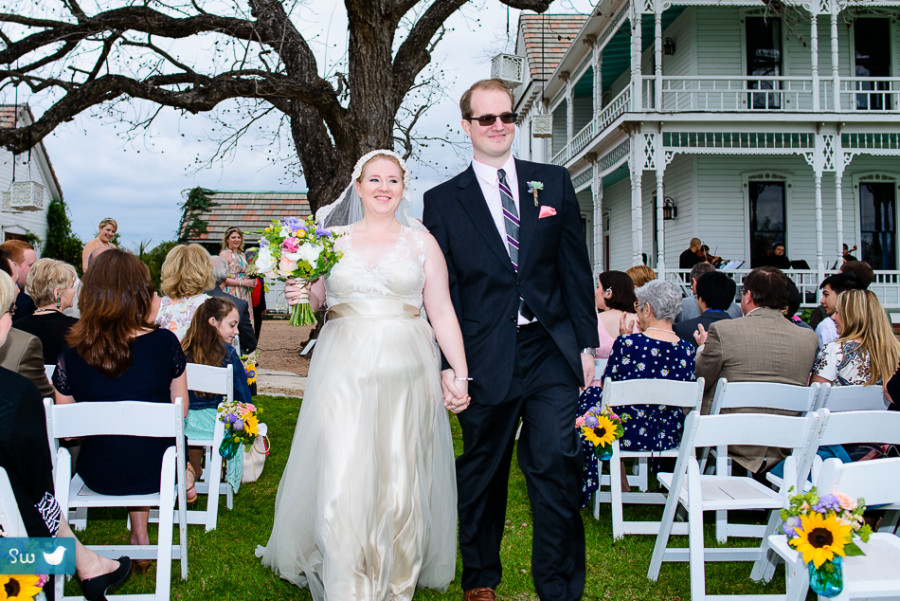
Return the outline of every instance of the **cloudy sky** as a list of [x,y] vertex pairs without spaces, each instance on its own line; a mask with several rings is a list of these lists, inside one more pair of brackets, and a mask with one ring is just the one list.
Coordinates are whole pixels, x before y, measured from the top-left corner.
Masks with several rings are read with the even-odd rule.
[[[270,162],[267,151],[290,157],[291,146],[272,147],[267,139],[248,134],[230,160],[216,160],[211,167],[198,168],[198,164],[213,155],[218,126],[208,115],[186,116],[165,109],[146,133],[128,140],[123,124],[85,114],[62,126],[44,141],[71,211],[74,230],[85,242],[96,235],[96,225],[104,216],[117,218],[123,246],[134,249],[142,241],[151,241],[151,245],[173,238],[180,214],[178,208],[183,190],[198,186],[220,190],[306,190],[305,182],[283,161]],[[454,17],[434,57],[446,73],[444,90],[446,98],[432,109],[422,121],[420,132],[436,135],[459,131],[457,98],[472,81],[489,76],[491,55],[514,49],[518,13],[494,0],[475,0]],[[346,19],[341,3],[330,0],[310,0],[303,14],[304,30],[322,66],[339,58],[346,40]],[[468,160],[464,154],[435,148],[424,153],[422,164],[413,163],[413,211],[420,210],[422,192],[465,167]],[[557,0],[549,12],[588,12],[593,3],[589,0]],[[47,100],[27,98],[37,116],[46,109]],[[3,96],[0,102],[11,103],[13,98]]]

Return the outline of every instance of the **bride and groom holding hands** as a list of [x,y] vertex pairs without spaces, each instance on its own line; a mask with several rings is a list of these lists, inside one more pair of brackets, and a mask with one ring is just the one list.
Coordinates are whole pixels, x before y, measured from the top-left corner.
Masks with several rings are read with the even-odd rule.
[[[467,170],[424,194],[423,226],[406,216],[409,171],[401,158],[390,151],[375,151],[359,159],[350,188],[324,217],[341,236],[335,246],[345,254],[325,281],[285,287],[289,304],[308,296],[313,307],[327,303],[328,312],[309,371],[306,392],[289,458],[277,493],[273,531],[267,545],[256,552],[280,577],[310,589],[314,600],[410,600],[418,586],[445,590],[456,573],[457,510],[464,601],[489,601],[501,579],[500,545],[505,523],[509,471],[519,419],[523,420],[517,459],[526,479],[534,520],[532,571],[541,600],[580,599],[585,581],[584,536],[579,509],[582,458],[575,428],[579,387],[593,380],[593,347],[598,343],[591,274],[577,200],[565,168],[516,160],[511,155],[516,119],[511,92],[497,79],[476,82],[461,98],[462,127],[472,141],[474,160]],[[454,464],[447,408],[459,415],[464,451]]]

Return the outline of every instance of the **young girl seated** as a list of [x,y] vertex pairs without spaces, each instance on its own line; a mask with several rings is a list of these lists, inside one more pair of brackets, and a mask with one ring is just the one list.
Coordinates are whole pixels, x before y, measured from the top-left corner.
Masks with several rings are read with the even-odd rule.
[[[219,367],[233,366],[234,401],[251,403],[251,396],[245,371],[235,348],[231,344],[238,332],[239,315],[233,302],[225,298],[213,297],[205,301],[195,312],[182,344],[188,362]],[[210,439],[217,419],[217,405],[224,400],[223,395],[210,394],[189,390],[190,406],[186,423],[185,432],[188,438]],[[226,479],[237,492],[241,480],[242,461],[228,461]],[[190,447],[188,453],[189,462],[196,474],[200,474],[204,447]]]

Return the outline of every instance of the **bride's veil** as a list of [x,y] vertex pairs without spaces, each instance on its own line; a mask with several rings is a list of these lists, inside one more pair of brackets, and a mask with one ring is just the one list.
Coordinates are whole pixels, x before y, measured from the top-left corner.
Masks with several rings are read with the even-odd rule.
[[426,229],[419,221],[408,216],[409,200],[410,173],[407,164],[400,155],[390,150],[381,149],[370,152],[362,156],[356,163],[349,184],[335,201],[319,209],[316,213],[316,220],[325,227],[345,226],[361,220],[364,215],[364,211],[361,199],[356,191],[355,183],[361,176],[364,165],[374,158],[380,156],[389,157],[397,161],[403,172],[403,180],[404,188],[403,197],[396,212],[396,218],[403,225],[416,229]]

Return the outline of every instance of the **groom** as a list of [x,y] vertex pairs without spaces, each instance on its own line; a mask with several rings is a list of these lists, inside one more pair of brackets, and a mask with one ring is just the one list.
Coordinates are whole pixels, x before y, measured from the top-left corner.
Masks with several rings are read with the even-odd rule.
[[[509,469],[519,418],[524,422],[518,445],[518,462],[526,478],[534,519],[532,574],[541,600],[579,600],[584,586],[584,537],[579,508],[582,460],[575,428],[579,387],[593,380],[594,352],[598,339],[591,272],[575,192],[565,168],[516,160],[511,155],[516,116],[512,111],[513,95],[499,80],[485,80],[476,83],[461,97],[462,127],[471,140],[475,157],[469,169],[425,193],[423,221],[439,243],[446,258],[452,300],[461,325],[469,368],[471,404],[460,416],[464,449],[457,462],[459,533],[463,563],[462,584],[465,601],[492,601],[502,573],[499,551],[505,523]],[[456,392],[453,374],[445,363],[442,378],[445,394]]]

